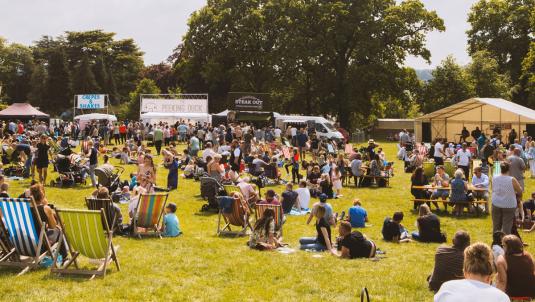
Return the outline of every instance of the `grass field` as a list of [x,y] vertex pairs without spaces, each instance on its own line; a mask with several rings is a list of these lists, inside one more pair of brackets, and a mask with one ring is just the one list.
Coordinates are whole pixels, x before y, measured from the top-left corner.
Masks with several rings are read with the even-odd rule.
[[[343,188],[343,198],[330,201],[337,212],[348,209],[355,197],[360,198],[370,217],[371,227],[362,230],[387,254],[380,261],[362,260],[341,260],[327,254],[320,258],[313,257],[313,253],[299,251],[288,255],[275,252],[261,252],[250,250],[246,245],[247,238],[220,238],[216,236],[217,215],[197,213],[204,202],[199,197],[199,183],[189,180],[179,179],[179,189],[171,193],[169,201],[177,203],[181,227],[185,234],[178,238],[155,239],[151,238],[142,240],[119,237],[114,238],[114,243],[120,246],[118,255],[122,270],[118,273],[113,266],[106,278],[89,281],[73,278],[60,278],[50,275],[49,271],[44,269],[32,271],[21,277],[16,277],[16,272],[5,269],[0,270],[0,301],[164,301],[356,301],[362,287],[366,286],[369,290],[373,301],[431,301],[433,294],[427,290],[426,279],[433,267],[433,256],[438,244],[393,244],[382,241],[380,232],[383,219],[401,209],[405,214],[404,225],[414,231],[416,214],[411,212],[412,207],[409,174],[402,173],[402,163],[397,160],[394,166],[396,172],[389,188]],[[469,231],[473,242],[480,241],[491,243],[491,221],[490,216],[454,218],[450,216],[441,216],[441,222],[450,242],[455,230],[462,229]],[[84,208],[84,197],[90,194],[92,188],[72,189],[47,188],[46,193],[50,202],[61,208]],[[284,227],[284,240],[297,250],[299,237],[316,235],[314,226],[305,224],[306,217],[289,217]],[[14,195],[21,193],[29,183],[25,181],[11,182],[10,192]],[[389,160],[395,159],[396,148],[394,144],[383,144]],[[531,245],[527,250],[533,253],[535,243],[534,234],[524,234],[524,240]],[[167,172],[163,167],[158,169],[158,183],[164,186]],[[527,193],[535,190],[534,180],[526,179]],[[280,186],[274,189],[280,193],[284,188]],[[133,171],[134,166],[129,166],[127,172]],[[122,212],[127,217],[125,205]]]

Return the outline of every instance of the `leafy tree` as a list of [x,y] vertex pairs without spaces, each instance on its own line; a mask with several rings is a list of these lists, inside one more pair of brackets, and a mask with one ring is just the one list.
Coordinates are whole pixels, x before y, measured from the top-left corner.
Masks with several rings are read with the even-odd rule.
[[4,39],[0,37],[0,85],[3,86],[2,90],[2,94],[6,96],[4,99],[9,102],[22,102],[26,101],[26,97],[31,89],[30,85],[30,80],[34,67],[34,63],[31,51],[28,47],[14,43],[8,45]]
[[47,80],[47,76],[45,66],[41,63],[36,64],[31,77],[30,82],[31,91],[29,93],[27,99],[33,106],[40,107],[46,104],[46,100]]
[[449,56],[432,72],[433,79],[427,82],[424,89],[424,95],[423,112],[431,112],[467,99],[475,95],[469,83],[469,78],[464,71],[462,67],[457,64],[453,57]]
[[97,84],[99,88],[99,92],[103,93],[107,93],[108,91],[107,92],[108,77],[107,68],[102,55],[96,57],[96,59],[92,69],[93,71],[94,77]]
[[73,76],[73,89],[75,94],[90,94],[99,92],[100,90],[96,81],[95,77],[91,68],[91,64],[88,56],[84,56],[75,68]]
[[528,96],[522,74],[522,63],[527,54],[535,33],[531,22],[535,17],[535,0],[479,0],[472,8],[468,20],[471,25],[471,29],[467,32],[468,36],[469,51],[472,56],[479,51],[484,50],[496,59],[501,73],[510,75],[512,83],[515,87],[512,92],[513,100],[525,105],[528,101]]
[[172,65],[165,62],[160,63],[147,66],[143,69],[141,73],[141,77],[144,78],[152,79],[160,89],[162,91],[167,91],[172,88],[176,86],[174,74],[172,67]]
[[509,92],[510,80],[506,75],[500,74],[497,61],[486,51],[478,51],[472,55],[472,61],[465,69],[472,89],[475,96],[482,97],[499,97],[507,99],[510,99]]
[[142,94],[160,94],[161,91],[152,79],[143,78],[137,85],[134,91],[129,94],[130,99],[128,107],[128,112],[127,114],[129,118],[134,119],[139,118],[140,106],[140,98]]
[[55,113],[60,113],[65,110],[71,108],[73,97],[70,74],[68,68],[66,56],[64,51],[61,47],[51,50],[48,62],[48,76],[45,95],[46,97],[46,108],[41,108],[47,111]]

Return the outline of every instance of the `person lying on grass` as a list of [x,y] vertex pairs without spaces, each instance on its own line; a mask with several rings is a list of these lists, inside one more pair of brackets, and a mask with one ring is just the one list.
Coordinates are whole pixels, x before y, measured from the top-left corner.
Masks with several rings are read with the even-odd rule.
[[266,208],[262,216],[255,224],[251,235],[248,244],[250,248],[260,250],[272,250],[277,248],[282,245],[277,237],[275,229],[275,222],[274,218],[275,214],[274,210],[270,208]]
[[401,223],[404,217],[403,212],[395,212],[392,218],[387,217],[384,221],[382,230],[382,234],[385,241],[389,241],[397,243],[401,243],[412,242],[408,235],[408,233],[404,226]]
[[338,253],[333,248],[331,240],[331,227],[326,218],[326,208],[321,206],[316,209],[314,216],[316,217],[316,225],[317,237],[302,237],[300,240],[300,249],[302,250],[325,251],[329,251],[334,254]]
[[350,222],[346,221],[342,221],[339,227],[339,234],[341,236],[337,239],[338,243],[337,248],[339,252],[333,254],[339,257],[347,259],[366,258],[371,258],[375,257],[376,250],[376,246],[374,242],[366,238],[362,233],[358,231],[352,232],[352,227]]
[[456,232],[452,241],[453,246],[451,247],[443,245],[438,248],[435,254],[435,265],[432,273],[428,278],[428,283],[429,289],[435,292],[439,290],[443,283],[452,280],[461,279],[463,276],[463,271],[464,251],[470,244],[470,235],[466,232],[461,230]]

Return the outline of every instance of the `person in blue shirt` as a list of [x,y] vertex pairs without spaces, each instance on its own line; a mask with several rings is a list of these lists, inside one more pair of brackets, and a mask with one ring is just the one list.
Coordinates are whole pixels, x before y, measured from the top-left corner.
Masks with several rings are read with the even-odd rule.
[[351,227],[354,228],[361,228],[365,227],[365,222],[369,222],[368,221],[367,211],[363,208],[360,200],[359,199],[355,199],[353,203],[353,207],[349,208],[349,222],[351,223]]
[[181,229],[180,231],[178,216],[177,218],[176,213],[177,207],[175,203],[168,203],[165,209],[165,213],[163,221],[163,229],[164,227],[163,236],[166,237],[176,237],[182,234]]

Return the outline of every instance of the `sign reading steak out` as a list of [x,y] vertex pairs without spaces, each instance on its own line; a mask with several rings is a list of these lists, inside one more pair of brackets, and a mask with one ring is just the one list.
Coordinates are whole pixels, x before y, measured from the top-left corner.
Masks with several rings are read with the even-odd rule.
[[235,109],[238,110],[262,110],[263,106],[263,101],[255,97],[251,96],[245,96],[235,100]]

